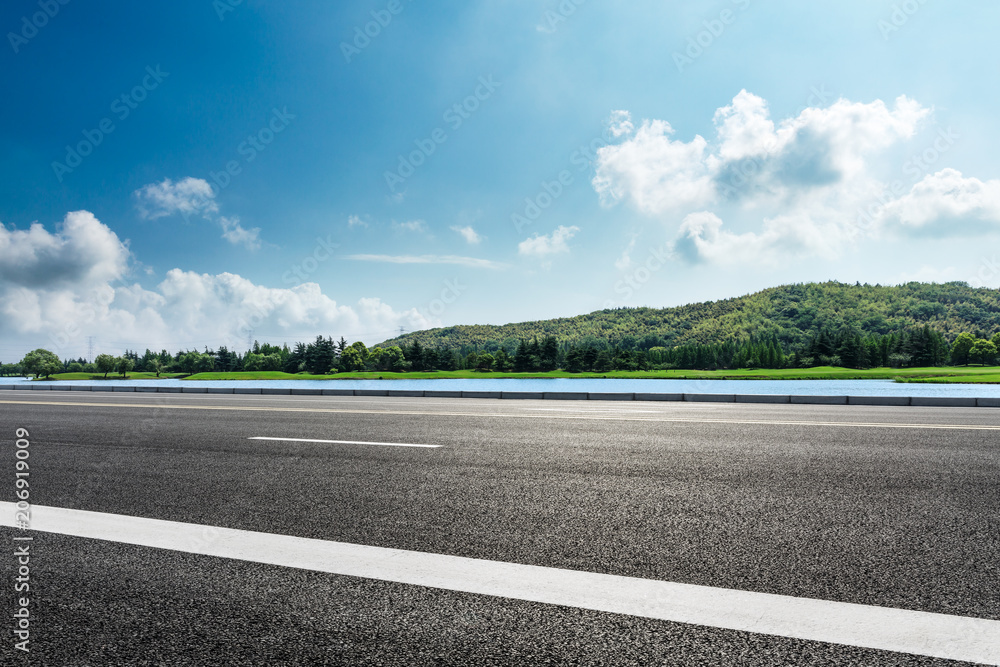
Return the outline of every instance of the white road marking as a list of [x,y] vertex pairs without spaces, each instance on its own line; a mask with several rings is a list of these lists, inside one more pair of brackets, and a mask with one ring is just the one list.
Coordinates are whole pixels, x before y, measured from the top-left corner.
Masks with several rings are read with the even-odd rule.
[[377,442],[361,441],[333,440],[292,438],[276,437],[250,437],[249,440],[279,441],[330,444],[366,445],[402,447],[421,448],[439,448],[443,445],[416,444],[404,443]]
[[[428,587],[777,636],[989,664],[1000,664],[1000,621],[744,591],[360,545],[61,508],[31,506],[31,530],[260,563]],[[16,527],[14,503],[0,501],[0,526]]]

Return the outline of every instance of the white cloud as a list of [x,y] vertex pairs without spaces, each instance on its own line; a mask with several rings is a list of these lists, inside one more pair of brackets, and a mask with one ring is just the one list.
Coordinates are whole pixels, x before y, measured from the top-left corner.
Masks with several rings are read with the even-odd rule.
[[775,133],[774,124],[770,119],[766,101],[743,90],[733,100],[731,105],[718,109],[714,118],[719,143],[718,157],[724,160],[737,160],[749,156],[763,155],[773,150],[777,144],[777,137]]
[[519,243],[518,248],[519,255],[544,258],[556,254],[569,253],[569,247],[567,242],[572,239],[579,230],[576,226],[560,226],[549,235],[536,235]]
[[149,220],[180,213],[185,216],[197,213],[204,215],[218,212],[218,206],[215,200],[215,193],[211,185],[205,180],[191,177],[187,177],[175,183],[168,178],[159,183],[149,184],[135,191],[134,195],[138,201],[137,205],[141,215]]
[[691,262],[706,262],[718,264],[740,264],[772,268],[780,266],[789,256],[812,255],[835,257],[846,240],[836,227],[818,224],[812,220],[803,220],[793,214],[764,219],[762,231],[737,234],[723,228],[723,221],[712,212],[705,211],[687,215],[682,222],[673,248],[679,256]]
[[[898,141],[911,137],[930,111],[904,96],[897,99],[891,111],[880,99],[867,105],[840,99],[828,108],[806,108],[796,117],[783,121],[776,130],[765,100],[744,90],[733,99],[732,104],[715,111],[716,140],[711,144],[698,134],[689,142],[671,139],[676,130],[665,120],[646,120],[625,142],[600,149],[593,185],[605,204],[628,199],[644,214],[685,213],[730,199],[779,198],[786,202],[816,189],[848,182],[863,173],[867,158]],[[612,120],[623,117],[617,110]]]
[[[593,186],[605,205],[625,200],[644,213],[671,222],[681,218],[676,241],[678,255],[692,261],[775,266],[790,259],[809,256],[836,257],[862,236],[892,232],[885,222],[891,213],[906,224],[921,225],[923,217],[958,211],[990,217],[997,209],[991,183],[955,182],[955,178],[915,185],[911,203],[881,204],[878,224],[858,225],[859,213],[875,202],[882,202],[886,187],[872,169],[874,156],[913,137],[931,111],[903,95],[890,107],[880,100],[860,104],[841,99],[826,108],[809,108],[776,124],[765,100],[744,90],[714,114],[715,136],[711,141],[697,135],[689,141],[676,140],[674,128],[665,120],[645,120],[633,130],[628,112],[613,111],[611,127],[621,127],[622,142],[599,150]],[[724,213],[744,224],[757,222],[758,230],[736,233],[724,227],[721,218]],[[625,264],[627,252],[618,262]]]
[[948,168],[925,177],[913,186],[910,192],[885,206],[884,218],[897,220],[905,228],[925,228],[942,223],[947,224],[950,231],[961,234],[961,224],[953,224],[962,219],[985,222],[1000,223],[1000,180],[983,181],[976,178],[967,178],[955,169]]
[[168,178],[159,183],[149,184],[135,191],[134,195],[137,199],[137,207],[143,218],[152,219],[178,214],[186,218],[198,212],[204,219],[217,221],[222,229],[222,238],[235,245],[242,245],[249,250],[260,249],[260,228],[243,229],[238,217],[226,217],[218,215],[219,209],[212,186],[205,180],[191,177],[187,177],[175,183]]
[[428,228],[426,222],[422,220],[413,220],[411,221],[403,222],[401,223],[393,221],[392,224],[392,228],[398,231],[409,232],[424,233],[428,231]]
[[249,250],[257,250],[262,246],[259,237],[260,229],[255,227],[250,229],[245,229],[241,225],[238,217],[226,217],[220,216],[219,221],[223,229],[223,238],[234,245],[242,245]]
[[320,334],[376,342],[388,338],[399,325],[414,330],[439,325],[414,309],[398,311],[376,298],[363,298],[353,305],[341,304],[322,292],[320,286],[311,282],[288,289],[264,287],[233,273],[201,274],[175,268],[153,289],[120,280],[127,270],[128,250],[115,233],[85,210],[68,214],[60,230],[54,234],[35,224],[30,230],[12,230],[0,225],[0,334],[5,362],[38,347],[47,347],[65,359],[86,354],[86,336],[96,336],[99,352],[119,354],[126,349],[171,349],[227,346],[242,349],[248,329],[253,329],[257,338],[279,343],[310,339]]
[[626,110],[613,110],[609,122],[609,130],[612,136],[616,138],[629,135],[633,133],[635,128],[631,118],[630,112]]
[[701,206],[710,201],[714,192],[712,177],[707,165],[707,141],[698,135],[689,143],[670,140],[675,130],[665,121],[644,121],[633,137],[622,143],[598,149],[597,171],[592,183],[604,203],[608,204],[624,199],[630,199],[641,211],[652,214],[674,209]]
[[348,219],[348,227],[351,228],[360,227],[367,228],[369,224],[356,215],[351,215]]
[[129,253],[127,248],[111,230],[86,210],[68,213],[56,234],[50,233],[41,224],[35,223],[27,230],[10,230],[0,223],[0,289],[14,285],[32,288],[44,288],[63,285],[91,285],[115,279],[125,271]]
[[482,237],[470,226],[461,227],[461,226],[451,226],[451,230],[461,235],[467,243],[474,245],[478,244],[482,241]]
[[484,259],[451,255],[395,255],[373,254],[356,254],[343,257],[348,260],[402,264],[441,264],[465,266],[470,268],[503,269],[508,268],[505,264]]

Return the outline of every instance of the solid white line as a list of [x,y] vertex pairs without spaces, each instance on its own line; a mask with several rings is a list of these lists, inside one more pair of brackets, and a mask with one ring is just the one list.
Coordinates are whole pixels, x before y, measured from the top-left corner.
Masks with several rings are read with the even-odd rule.
[[[376,547],[61,508],[31,506],[30,530],[81,537],[239,560],[493,596],[814,641],[991,664],[1000,664],[1000,621],[735,590]],[[14,503],[0,502],[0,525],[16,528]]]
[[332,440],[272,437],[250,437],[249,440],[281,441],[313,443],[332,444],[342,444],[363,445],[404,447],[419,448],[439,448],[443,445],[416,444],[404,443],[374,442],[362,441]]

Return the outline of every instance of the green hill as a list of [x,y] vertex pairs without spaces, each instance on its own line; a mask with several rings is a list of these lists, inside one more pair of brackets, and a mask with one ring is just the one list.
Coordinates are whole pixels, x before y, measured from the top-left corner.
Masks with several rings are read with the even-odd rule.
[[866,285],[831,282],[779,286],[736,298],[661,309],[647,308],[626,308],[598,311],[577,317],[499,325],[465,325],[414,332],[379,343],[379,347],[419,344],[440,349],[515,349],[518,340],[554,336],[561,345],[578,345],[597,340],[624,347],[662,345],[705,344],[775,335],[786,348],[799,348],[822,330],[836,332],[847,326],[863,334],[883,335],[926,324],[952,341],[960,332],[980,332],[987,336],[1000,331],[1000,290],[971,287],[962,281],[943,284],[912,283],[896,286]]

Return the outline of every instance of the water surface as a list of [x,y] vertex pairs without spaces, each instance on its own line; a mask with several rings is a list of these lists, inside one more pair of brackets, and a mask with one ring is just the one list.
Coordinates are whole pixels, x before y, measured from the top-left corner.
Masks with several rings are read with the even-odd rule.
[[[1000,397],[1000,384],[932,384],[898,383],[888,380],[742,380],[674,379],[580,378],[511,379],[490,378],[468,379],[374,380],[275,380],[191,381],[174,379],[154,380],[86,380],[51,383],[57,386],[153,386],[360,389],[500,391],[689,393],[865,396],[915,396]],[[0,386],[25,383],[24,378],[0,378]]]

